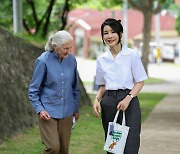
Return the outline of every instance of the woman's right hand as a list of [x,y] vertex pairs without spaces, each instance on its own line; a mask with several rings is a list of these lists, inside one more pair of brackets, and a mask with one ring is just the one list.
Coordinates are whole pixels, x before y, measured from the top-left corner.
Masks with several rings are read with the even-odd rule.
[[101,112],[101,107],[100,103],[102,100],[104,93],[106,92],[105,85],[100,85],[99,89],[95,98],[93,107],[94,113],[94,115],[98,118]]
[[40,119],[45,120],[49,120],[50,118],[50,116],[47,111],[44,110],[39,113]]
[[101,112],[101,107],[100,102],[99,102],[95,99],[93,107],[94,111],[94,115],[98,118]]

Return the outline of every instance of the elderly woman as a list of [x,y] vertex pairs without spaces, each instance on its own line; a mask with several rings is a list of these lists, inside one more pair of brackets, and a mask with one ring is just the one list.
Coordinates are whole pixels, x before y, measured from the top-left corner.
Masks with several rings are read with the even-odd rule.
[[35,63],[33,75],[29,88],[29,97],[35,110],[38,114],[39,126],[42,142],[45,144],[44,154],[68,154],[68,150],[70,139],[73,115],[77,121],[79,117],[79,103],[80,93],[78,79],[77,67],[77,63],[75,58],[70,52],[72,48],[73,42],[73,38],[68,32],[64,31],[59,31],[50,37],[45,47],[45,52],[40,55],[37,59]]

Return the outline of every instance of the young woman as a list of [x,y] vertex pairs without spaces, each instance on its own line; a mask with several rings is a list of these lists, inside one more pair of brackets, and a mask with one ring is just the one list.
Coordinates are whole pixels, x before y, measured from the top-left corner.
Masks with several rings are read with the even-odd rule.
[[45,47],[45,52],[40,55],[37,59],[35,63],[33,76],[29,88],[29,97],[38,115],[40,133],[43,144],[45,144],[44,154],[68,154],[68,150],[70,138],[72,123],[73,115],[77,121],[79,117],[79,101],[80,93],[78,79],[77,67],[77,63],[75,58],[70,52],[72,48],[73,40],[72,36],[68,32],[64,31],[58,31],[49,39]]
[[147,76],[140,58],[138,54],[130,48],[124,47],[121,42],[123,30],[120,20],[117,20],[112,18],[108,18],[102,23],[101,27],[101,31],[102,39],[104,44],[109,46],[109,50],[98,57],[97,61],[96,74],[96,84],[98,84],[100,88],[99,89],[96,96],[93,107],[95,116],[98,117],[102,111],[102,122],[105,133],[105,138],[107,135],[108,127],[108,123],[113,121],[115,115],[117,110],[121,110],[118,119],[118,123],[122,123],[122,111],[125,111],[126,119],[126,125],[130,127],[129,135],[128,136],[125,149],[124,154],[138,154],[140,143],[141,118],[141,113],[138,99],[137,95],[141,90],[144,84],[144,80],[147,79]]

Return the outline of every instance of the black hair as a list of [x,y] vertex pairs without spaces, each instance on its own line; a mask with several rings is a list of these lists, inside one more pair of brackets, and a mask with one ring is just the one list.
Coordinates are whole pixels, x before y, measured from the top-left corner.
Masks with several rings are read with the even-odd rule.
[[123,27],[121,23],[121,20],[117,20],[113,18],[108,18],[102,23],[101,28],[101,34],[104,45],[105,43],[103,37],[104,34],[103,33],[104,27],[107,25],[111,27],[116,34],[117,32],[117,34],[119,37],[118,43],[122,42],[121,41],[123,31]]

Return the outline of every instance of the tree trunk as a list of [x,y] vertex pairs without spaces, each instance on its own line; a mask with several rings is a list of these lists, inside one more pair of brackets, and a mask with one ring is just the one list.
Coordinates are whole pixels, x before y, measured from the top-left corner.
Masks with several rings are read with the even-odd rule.
[[67,23],[67,19],[69,11],[69,4],[68,0],[66,0],[65,4],[64,5],[63,11],[61,17],[62,24],[61,25],[60,30],[63,30],[65,27]]
[[43,27],[42,37],[43,37],[44,39],[47,34],[49,24],[50,18],[51,13],[55,2],[55,0],[51,0],[49,4],[49,7],[48,7],[46,20]]
[[152,17],[152,13],[148,12],[144,12],[143,15],[144,15],[144,19],[143,32],[143,38],[142,43],[143,41],[142,54],[142,61],[145,69],[148,75],[148,65],[149,61],[148,57],[149,53],[149,43],[151,39],[151,27]]
[[80,77],[79,78],[80,90],[81,94],[80,101],[80,107],[84,105],[91,105],[91,101],[89,95],[87,93],[82,81]]

